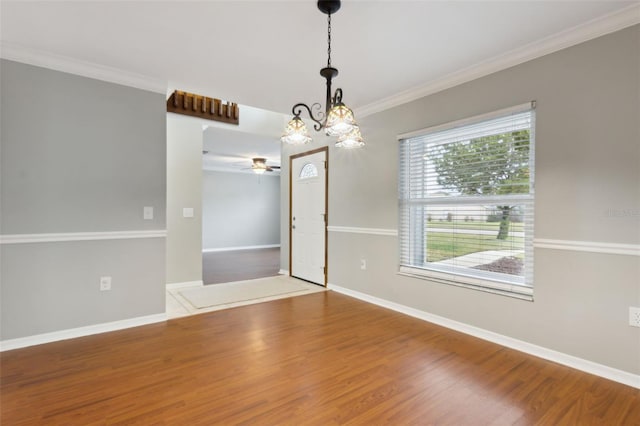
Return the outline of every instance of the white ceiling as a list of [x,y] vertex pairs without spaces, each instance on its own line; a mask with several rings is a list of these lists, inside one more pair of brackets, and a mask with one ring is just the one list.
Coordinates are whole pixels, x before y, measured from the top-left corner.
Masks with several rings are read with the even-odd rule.
[[280,142],[277,138],[216,127],[209,127],[204,131],[203,140],[203,150],[208,152],[203,154],[203,168],[207,170],[232,171],[251,173],[252,158],[261,157],[267,159],[266,164],[270,166],[280,166]]
[[[276,112],[289,113],[293,104],[323,102],[325,93],[324,79],[317,72],[326,65],[326,16],[319,12],[313,0],[269,1],[93,1],[19,1],[3,0],[0,4],[0,34],[5,53],[8,46],[65,57],[141,75],[168,84],[170,90],[181,89]],[[341,71],[333,86],[343,88],[345,103],[357,110],[370,111],[394,96],[423,87],[438,87],[438,82],[464,70],[479,69],[509,55],[514,56],[535,46],[568,33],[578,33],[583,28],[628,8],[634,22],[640,22],[639,1],[478,1],[369,1],[347,0],[332,18],[332,64]],[[274,140],[265,142],[263,137],[216,129],[205,133],[205,149],[209,149],[209,167],[214,168],[245,160],[257,155],[268,157],[268,164],[278,165],[279,147]],[[228,149],[208,140],[234,140]]]
[[[317,72],[326,64],[326,18],[310,0],[262,1],[10,1],[1,2],[1,37],[4,42],[120,69],[167,81],[174,87],[273,111],[288,113],[294,103],[324,101],[324,81]],[[333,18],[333,65],[341,71],[334,84],[343,88],[347,105],[358,108],[483,62],[638,2],[588,1],[369,1],[346,0]]]

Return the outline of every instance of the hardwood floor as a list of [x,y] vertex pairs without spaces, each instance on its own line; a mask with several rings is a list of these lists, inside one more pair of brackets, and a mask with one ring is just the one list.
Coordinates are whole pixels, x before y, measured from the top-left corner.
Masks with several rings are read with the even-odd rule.
[[242,250],[203,253],[203,284],[212,284],[246,280],[278,275],[280,264],[280,248],[268,248],[264,249]]
[[6,425],[74,424],[211,425],[217,424],[276,425],[386,424],[401,425],[522,425],[533,424],[556,425],[640,425],[640,391],[636,389],[549,362],[329,291],[178,319],[152,325],[1,353],[1,424]]

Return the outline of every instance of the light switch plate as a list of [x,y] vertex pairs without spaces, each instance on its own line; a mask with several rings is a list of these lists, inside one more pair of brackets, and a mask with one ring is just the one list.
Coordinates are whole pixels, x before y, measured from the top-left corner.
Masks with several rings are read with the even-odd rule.
[[104,277],[100,277],[100,291],[110,291],[111,289],[111,277],[109,276],[102,276]]
[[638,307],[629,307],[629,325],[635,327],[640,327],[640,308]]
[[186,218],[193,218],[194,216],[194,209],[192,208],[183,208],[183,217]]
[[154,210],[152,206],[145,206],[143,209],[143,219],[146,220],[152,220],[153,218],[154,213],[153,210]]

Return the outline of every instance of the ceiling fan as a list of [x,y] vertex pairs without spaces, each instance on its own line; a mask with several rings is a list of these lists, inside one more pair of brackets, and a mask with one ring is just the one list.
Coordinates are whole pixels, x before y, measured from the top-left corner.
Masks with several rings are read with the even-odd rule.
[[252,164],[251,168],[254,173],[258,174],[262,174],[265,172],[272,172],[276,169],[280,169],[280,166],[268,166],[266,163],[266,158],[257,157],[252,159]]

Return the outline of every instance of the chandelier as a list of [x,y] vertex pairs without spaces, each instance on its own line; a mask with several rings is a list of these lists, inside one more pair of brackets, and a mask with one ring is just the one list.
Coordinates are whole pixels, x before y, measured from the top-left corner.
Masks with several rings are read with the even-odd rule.
[[311,120],[315,123],[313,127],[317,131],[324,130],[327,135],[337,137],[336,147],[355,148],[365,146],[358,126],[355,121],[353,111],[342,102],[342,89],[338,88],[332,96],[331,82],[338,74],[338,70],[331,66],[331,16],[340,9],[341,0],[318,0],[317,5],[319,10],[327,15],[328,27],[328,56],[327,67],[320,69],[320,75],[326,79],[326,100],[324,113],[319,103],[315,103],[310,107],[304,103],[296,103],[291,110],[294,116],[287,125],[280,141],[290,144],[304,144],[312,141],[305,124],[300,116],[303,111],[307,111]]

